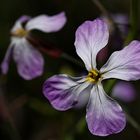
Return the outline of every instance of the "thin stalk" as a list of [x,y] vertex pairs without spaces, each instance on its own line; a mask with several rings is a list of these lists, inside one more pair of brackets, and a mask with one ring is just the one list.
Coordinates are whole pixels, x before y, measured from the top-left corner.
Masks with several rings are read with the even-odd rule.
[[138,18],[139,10],[139,0],[131,0],[130,3],[130,23],[131,27],[129,31],[128,35],[125,42],[126,45],[131,41],[136,38],[138,31],[138,25],[139,27],[138,23],[139,25],[138,21],[139,17]]
[[115,29],[117,29],[117,32],[120,32],[118,26],[117,25],[112,18],[112,17],[108,11],[100,1],[101,0],[92,0],[92,2],[97,6],[95,7],[99,7],[98,8],[105,17],[107,17],[107,18],[111,24],[114,28]]
[[92,0],[92,2],[97,6],[95,7],[99,7],[98,8],[101,12],[108,20],[111,25],[118,35],[121,36],[122,39],[121,32],[119,28],[118,29],[118,24],[114,22],[114,21],[111,15],[108,11],[100,1],[101,0]]
[[125,111],[126,117],[129,123],[136,129],[139,134],[140,134],[140,125],[138,123],[130,114]]
[[107,17],[112,24],[114,24],[114,22],[111,16],[105,7],[101,4],[99,0],[92,0],[92,1],[98,8],[102,13],[103,15]]

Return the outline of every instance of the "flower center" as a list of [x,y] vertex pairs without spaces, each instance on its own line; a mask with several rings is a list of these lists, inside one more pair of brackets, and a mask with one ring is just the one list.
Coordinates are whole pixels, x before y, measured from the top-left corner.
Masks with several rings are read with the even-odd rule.
[[22,28],[18,29],[14,32],[12,34],[13,36],[20,37],[21,38],[26,36],[28,32],[29,31],[27,31]]
[[100,80],[101,76],[101,75],[98,71],[93,69],[94,70],[89,71],[88,76],[87,74],[86,80],[90,82],[95,84],[96,83]]

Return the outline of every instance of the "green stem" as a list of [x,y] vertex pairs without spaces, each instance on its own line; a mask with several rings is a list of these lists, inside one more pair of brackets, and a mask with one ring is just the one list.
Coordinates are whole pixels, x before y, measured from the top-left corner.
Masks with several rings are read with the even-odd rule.
[[130,27],[131,27],[129,31],[128,35],[126,39],[125,44],[126,45],[131,41],[136,38],[138,31],[138,20],[139,16],[138,18],[139,10],[139,0],[131,0],[130,3]]
[[116,83],[117,80],[116,79],[112,79],[107,82],[106,83],[104,87],[106,92],[108,93],[106,94],[109,94]]

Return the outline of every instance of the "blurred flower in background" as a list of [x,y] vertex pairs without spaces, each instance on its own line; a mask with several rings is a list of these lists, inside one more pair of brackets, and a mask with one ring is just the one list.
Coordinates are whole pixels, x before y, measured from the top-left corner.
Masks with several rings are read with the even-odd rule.
[[124,38],[127,34],[128,32],[129,23],[129,19],[128,16],[124,14],[119,13],[117,14],[112,14],[112,17],[114,21],[117,25],[120,31],[121,31],[121,36],[122,34]]
[[32,18],[28,16],[23,16],[21,17],[16,21],[14,26],[11,31],[11,42],[7,51],[4,59],[1,65],[2,73],[5,74],[8,72],[10,60],[12,56],[13,58],[16,63],[18,72],[20,76],[26,80],[30,80],[41,75],[42,75],[44,66],[44,60],[41,53],[36,49],[32,43],[28,41],[28,38],[31,38],[36,42],[36,39],[32,38],[32,37],[29,32],[35,29],[47,33],[59,31],[65,24],[66,22],[66,17],[64,12],[62,12],[58,14],[53,16],[41,15],[34,18]]
[[115,51],[119,49],[123,49],[121,47],[123,44],[123,38],[125,38],[128,33],[129,22],[128,17],[126,14],[121,13],[117,13],[115,14],[111,14],[111,16],[114,22],[119,30],[119,33],[115,31],[114,24],[113,26],[111,21],[110,23],[110,21],[107,17],[103,16],[101,16],[101,20],[102,19],[107,23],[110,33],[110,38],[112,39],[109,39],[113,42],[112,46],[114,47],[110,48],[108,47],[110,46],[107,46],[104,48],[98,53],[97,59],[102,65],[105,61],[106,63],[106,61],[110,54],[110,51],[112,54],[112,51]]
[[[128,32],[129,20],[127,15],[122,13],[114,13],[116,14],[111,14],[111,16],[114,22],[121,32],[121,35],[126,36]],[[101,16],[101,17],[108,25],[110,32],[111,33],[115,32],[114,31],[114,28],[112,24],[108,18],[104,16]]]
[[[118,99],[123,102],[128,103],[134,101],[136,98],[136,91],[134,86],[132,86],[134,85],[130,83],[125,81],[121,81],[117,83],[116,83],[113,88],[111,94],[111,96],[117,99]],[[75,105],[75,108],[79,109],[84,107],[88,101],[89,97],[89,93],[84,94],[80,95],[78,103]]]
[[116,98],[124,102],[129,102],[127,103],[134,101],[136,98],[136,92],[134,87],[133,84],[126,82],[123,81],[119,82],[113,87],[111,95]]

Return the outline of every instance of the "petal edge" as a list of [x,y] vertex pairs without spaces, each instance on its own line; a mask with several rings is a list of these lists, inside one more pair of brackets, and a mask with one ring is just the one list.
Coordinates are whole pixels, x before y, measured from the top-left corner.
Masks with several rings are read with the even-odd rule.
[[97,54],[101,49],[105,47],[108,42],[109,34],[108,28],[106,23],[102,20],[98,19],[96,19],[92,21],[88,21],[84,22],[81,26],[80,25],[76,32],[76,36],[75,43],[76,51],[79,56],[84,62],[87,69],[87,70],[96,69],[96,58]]

